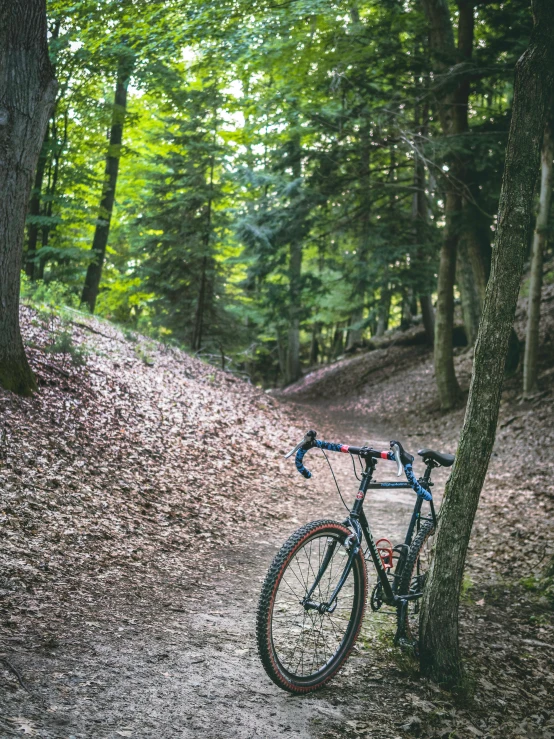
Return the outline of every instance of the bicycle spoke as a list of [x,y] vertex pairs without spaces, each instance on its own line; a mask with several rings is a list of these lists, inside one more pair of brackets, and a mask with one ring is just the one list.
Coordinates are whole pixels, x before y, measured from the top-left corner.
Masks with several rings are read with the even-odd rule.
[[[302,604],[302,600],[312,588],[333,543],[330,536],[326,535],[311,540],[292,557],[281,579],[275,599],[272,623],[272,638],[277,655],[284,668],[295,674],[309,676],[323,669],[340,649],[348,629],[354,601],[352,572],[350,573],[340,592],[333,613],[319,611],[314,608],[306,610]],[[334,548],[327,565],[311,598],[315,603],[328,603],[338,583],[347,562],[347,553],[341,542],[335,540]]]

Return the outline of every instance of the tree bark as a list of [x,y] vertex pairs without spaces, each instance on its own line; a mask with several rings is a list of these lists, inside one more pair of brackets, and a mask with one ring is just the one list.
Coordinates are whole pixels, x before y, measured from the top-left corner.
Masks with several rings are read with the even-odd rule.
[[553,177],[554,135],[552,118],[550,117],[545,128],[541,158],[541,182],[539,204],[533,241],[529,292],[525,350],[524,357],[524,394],[532,394],[537,388],[540,309],[542,286],[543,258],[548,238],[548,219],[552,193]]
[[55,100],[56,84],[48,53],[46,33],[46,0],[28,0],[24,3],[0,0],[0,386],[21,394],[29,394],[37,387],[26,357],[20,331],[19,312],[20,276],[26,217],[31,189],[50,113]]
[[117,74],[108,153],[107,152],[103,189],[95,232],[91,249],[92,253],[92,260],[88,266],[81,301],[89,306],[90,312],[94,312],[99,289],[109,232],[115,197],[121,152],[122,139],[127,100],[127,91],[133,65],[131,58],[122,55],[119,60]]
[[435,551],[424,596],[420,628],[420,653],[422,672],[439,683],[452,686],[458,684],[462,676],[458,639],[458,618],[459,598],[468,543],[479,498],[494,443],[505,361],[514,318],[524,261],[541,143],[554,82],[554,8],[549,0],[535,0],[532,4],[535,22],[528,49],[517,63],[512,115],[500,201],[497,233],[492,265],[476,347],[472,383],[458,450],[451,477],[447,484],[436,540]]

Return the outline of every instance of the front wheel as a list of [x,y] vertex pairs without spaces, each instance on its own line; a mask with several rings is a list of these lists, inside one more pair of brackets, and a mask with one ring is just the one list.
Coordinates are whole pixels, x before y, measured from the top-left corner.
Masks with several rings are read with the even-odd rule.
[[259,653],[264,667],[270,678],[280,687],[294,693],[306,693],[319,688],[336,674],[352,650],[362,624],[367,594],[367,579],[365,561],[361,550],[355,555],[351,569],[336,599],[329,602],[348,561],[352,533],[345,525],[329,520],[322,520],[305,525],[293,534],[278,552],[266,576],[260,597],[257,618],[257,637]]

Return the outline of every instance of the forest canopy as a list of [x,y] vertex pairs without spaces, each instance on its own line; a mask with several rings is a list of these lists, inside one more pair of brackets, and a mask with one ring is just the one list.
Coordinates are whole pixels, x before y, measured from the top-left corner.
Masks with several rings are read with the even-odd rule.
[[453,3],[440,43],[429,25],[427,2],[388,0],[297,0],[273,3],[119,0],[48,1],[50,55],[60,87],[40,156],[29,210],[25,250],[26,292],[37,294],[63,287],[64,299],[77,306],[84,300],[96,313],[208,356],[216,355],[265,385],[294,381],[303,368],[331,360],[382,335],[389,328],[421,321],[432,344],[441,245],[449,231],[458,241],[455,296],[459,298],[466,342],[473,343],[489,270],[512,99],[514,66],[527,44],[532,20],[527,3]]

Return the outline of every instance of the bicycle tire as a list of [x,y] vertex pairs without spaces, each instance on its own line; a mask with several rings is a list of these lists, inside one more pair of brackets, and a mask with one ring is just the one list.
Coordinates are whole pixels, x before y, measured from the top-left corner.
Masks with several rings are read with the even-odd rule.
[[[417,568],[424,549],[435,532],[433,521],[426,521],[421,527],[412,543],[402,570],[398,591],[399,596],[406,595],[417,590],[423,591],[425,584],[425,580],[421,580],[422,575],[417,572]],[[412,642],[417,653],[419,633],[419,609],[421,600],[412,600],[413,606],[409,606],[406,610],[404,629],[406,638]],[[426,571],[423,575],[425,579]]]
[[[257,641],[259,654],[265,670],[272,681],[280,687],[292,693],[306,693],[319,689],[337,673],[349,655],[356,641],[362,624],[367,598],[367,576],[365,562],[361,548],[355,558],[350,572],[337,602],[345,603],[336,619],[329,613],[311,615],[296,597],[302,593],[302,585],[308,593],[310,582],[305,583],[299,563],[304,561],[301,555],[303,551],[308,562],[317,541],[321,563],[321,542],[325,539],[328,545],[333,538],[337,541],[331,558],[328,589],[332,591],[333,560],[336,551],[342,559],[342,565],[346,563],[344,542],[353,533],[344,525],[332,520],[320,520],[305,525],[296,531],[279,550],[268,571],[261,590],[257,615]],[[275,628],[280,629],[280,614],[274,610],[281,608],[280,584],[284,586],[281,592],[287,597],[292,611],[291,622],[295,628],[292,637],[303,643],[314,636],[305,636],[318,618],[322,630],[326,616],[334,632],[331,638],[331,649],[334,640],[340,637],[336,627],[346,621],[344,634],[335,652],[311,673],[300,675],[299,666],[292,668],[284,663],[284,651],[293,649],[291,642],[284,642],[286,646],[281,646],[281,633],[275,634]],[[288,569],[292,573],[298,564],[300,576],[297,580],[301,585],[295,585],[298,591],[290,595],[285,588],[291,586],[285,578]],[[352,590],[352,603],[348,619],[341,617],[340,612],[348,613],[349,586]],[[324,658],[328,643],[325,635],[321,644]],[[308,566],[305,570],[314,581],[314,569]],[[314,642],[316,654],[320,636]],[[340,574],[345,569],[339,565],[336,571]],[[301,662],[304,673],[304,657],[302,652]],[[320,587],[327,575],[321,578]],[[296,658],[293,651],[291,661]]]

